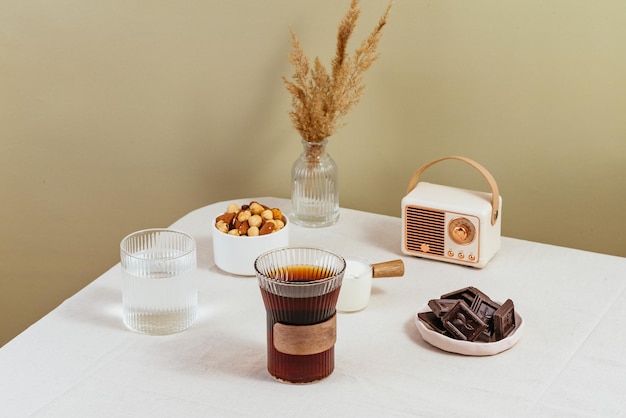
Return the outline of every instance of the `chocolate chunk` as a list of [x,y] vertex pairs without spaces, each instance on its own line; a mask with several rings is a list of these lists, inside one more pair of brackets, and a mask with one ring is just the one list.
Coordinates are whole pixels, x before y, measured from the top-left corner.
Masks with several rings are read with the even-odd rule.
[[442,320],[444,328],[455,338],[460,340],[473,341],[487,328],[487,324],[475,314],[464,300],[459,300],[452,309],[449,310]]
[[498,310],[495,311],[492,318],[495,337],[496,340],[500,340],[505,338],[514,330],[516,325],[514,311],[514,304],[511,299],[507,299]]
[[488,343],[496,341],[495,336],[495,334],[490,326],[488,324],[488,327],[481,333],[477,337],[475,341],[476,342]]
[[481,320],[487,324],[487,328],[483,331],[482,335],[478,339],[479,341],[488,342],[495,341],[495,337],[492,318],[495,311],[500,308],[501,305],[484,296],[484,294],[477,294],[470,308]]
[[455,299],[431,299],[428,303],[428,305],[432,310],[433,313],[439,317],[442,317],[459,301]]
[[418,318],[424,323],[432,330],[441,334],[445,334],[447,332],[443,326],[441,319],[436,315],[432,312],[418,312]]
[[441,299],[457,299],[464,300],[470,308],[477,296],[484,300],[490,300],[490,298],[484,293],[478,289],[472,286],[469,286],[440,296]]
[[470,307],[478,316],[486,322],[491,319],[495,311],[497,311],[501,306],[501,305],[487,298],[487,300],[481,296],[477,295]]

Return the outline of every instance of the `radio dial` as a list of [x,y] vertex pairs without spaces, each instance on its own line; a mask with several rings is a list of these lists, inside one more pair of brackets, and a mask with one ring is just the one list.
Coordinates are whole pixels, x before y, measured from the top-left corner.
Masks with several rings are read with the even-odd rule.
[[449,227],[449,234],[452,240],[458,244],[465,245],[470,243],[474,240],[475,236],[475,228],[471,221],[465,218],[455,218],[450,222]]
[[462,242],[466,241],[469,234],[469,232],[465,226],[456,226],[453,232],[458,240]]

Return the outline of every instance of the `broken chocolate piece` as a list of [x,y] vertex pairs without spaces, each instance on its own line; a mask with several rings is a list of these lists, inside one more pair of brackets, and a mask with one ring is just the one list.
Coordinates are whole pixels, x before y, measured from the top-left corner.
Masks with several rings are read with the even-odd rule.
[[498,340],[505,338],[515,329],[514,303],[511,299],[507,299],[498,310],[495,311],[492,318],[495,337]]
[[439,317],[443,317],[458,301],[457,299],[431,299],[428,303],[428,305],[432,310],[433,313]]
[[477,295],[474,301],[470,307],[472,310],[474,312],[486,322],[492,317],[495,311],[499,309],[501,305],[487,298],[487,299]]
[[436,332],[445,335],[446,331],[440,318],[432,312],[418,312],[418,317],[423,323],[427,325],[427,327]]
[[484,294],[477,294],[471,306],[470,307],[473,312],[487,324],[487,328],[483,331],[482,335],[478,339],[479,341],[488,342],[495,341],[495,337],[492,318],[495,311],[500,308],[501,305],[484,296]]
[[473,312],[464,300],[459,300],[452,309],[449,310],[442,320],[444,328],[455,338],[460,340],[473,341],[487,328],[487,324]]
[[475,299],[479,297],[484,300],[490,300],[490,298],[484,293],[478,289],[472,286],[470,286],[445,294],[440,297],[442,299],[458,299],[463,300],[471,307]]

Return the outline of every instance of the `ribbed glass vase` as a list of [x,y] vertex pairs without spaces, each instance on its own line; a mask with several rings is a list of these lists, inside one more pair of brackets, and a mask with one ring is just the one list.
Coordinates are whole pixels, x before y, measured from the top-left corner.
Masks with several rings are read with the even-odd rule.
[[292,183],[291,205],[292,209],[290,220],[296,224],[308,227],[324,227],[336,223],[339,218],[339,203],[338,170],[334,161],[326,151],[327,140],[316,142],[308,142],[302,139],[303,152],[293,164],[291,173]]

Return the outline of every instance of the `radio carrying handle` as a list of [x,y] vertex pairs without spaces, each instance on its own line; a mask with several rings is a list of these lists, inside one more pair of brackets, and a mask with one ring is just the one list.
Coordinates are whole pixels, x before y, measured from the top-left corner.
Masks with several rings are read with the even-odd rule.
[[416,170],[411,179],[407,190],[407,194],[415,188],[422,173],[433,165],[441,161],[454,159],[462,161],[470,165],[479,171],[487,181],[490,187],[492,196],[491,201],[492,210],[491,217],[491,224],[494,225],[499,215],[498,211],[499,209],[499,191],[495,179],[487,169],[475,161],[466,157],[458,156],[446,156],[434,160],[425,164]]

